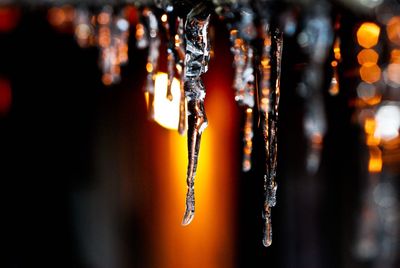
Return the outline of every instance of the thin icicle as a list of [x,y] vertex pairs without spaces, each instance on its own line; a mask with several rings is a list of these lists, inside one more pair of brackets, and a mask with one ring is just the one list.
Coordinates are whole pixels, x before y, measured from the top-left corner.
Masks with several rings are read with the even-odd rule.
[[268,112],[264,113],[265,117],[263,121],[263,131],[266,153],[266,171],[264,177],[264,195],[265,197],[263,214],[264,224],[263,244],[267,247],[272,244],[272,233],[271,210],[276,204],[276,197],[277,185],[276,181],[277,159],[277,145],[278,123],[278,115],[280,92],[281,63],[283,43],[283,36],[280,30],[276,29],[272,34],[272,47],[273,55],[272,53],[271,63],[275,68],[275,73],[270,77],[273,79],[272,83],[273,87],[270,91],[269,97]]
[[201,2],[191,10],[187,17],[185,28],[186,49],[185,68],[185,83],[184,85],[185,93],[188,103],[188,159],[189,161],[187,173],[187,185],[188,189],[186,199],[186,210],[183,218],[182,225],[188,225],[193,219],[195,212],[195,208],[194,185],[200,146],[201,135],[208,123],[204,108],[205,88],[200,76],[208,70],[210,44],[207,33],[210,17],[207,5],[203,2]]

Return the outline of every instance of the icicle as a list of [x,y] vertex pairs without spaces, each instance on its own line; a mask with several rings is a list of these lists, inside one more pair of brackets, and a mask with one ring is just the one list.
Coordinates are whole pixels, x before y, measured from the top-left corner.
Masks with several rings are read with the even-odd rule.
[[147,102],[148,106],[149,118],[153,118],[154,109],[153,105],[154,97],[154,90],[155,80],[158,68],[159,51],[160,41],[158,25],[158,22],[156,17],[152,11],[148,9],[144,9],[143,15],[147,20],[147,24],[149,36],[149,48],[146,67],[147,73],[146,84],[144,89]]
[[305,29],[298,35],[298,42],[309,56],[309,63],[303,75],[303,81],[298,88],[300,94],[306,100],[304,119],[304,126],[305,136],[307,140],[307,161],[306,166],[309,174],[315,174],[319,168],[323,144],[323,140],[326,130],[326,122],[322,92],[325,59],[328,57],[329,48],[332,44],[333,30],[328,14],[328,6],[323,2],[315,6],[313,11],[306,19]]
[[186,103],[184,87],[185,67],[185,55],[184,32],[184,26],[182,18],[178,18],[178,27],[177,32],[175,36],[174,41],[176,57],[175,62],[177,71],[180,76],[180,91],[181,95],[180,97],[179,114],[179,118],[178,131],[180,135],[183,135],[186,129]]
[[113,36],[114,41],[115,39],[117,49],[118,59],[118,63],[119,65],[123,65],[128,63],[128,49],[129,27],[129,23],[126,18],[123,17],[123,12],[121,12],[121,15],[116,16],[114,23],[115,23],[115,30]]
[[204,2],[201,2],[191,10],[187,17],[185,28],[186,49],[185,68],[185,83],[184,85],[185,93],[188,103],[188,159],[189,161],[187,173],[187,183],[188,189],[186,199],[186,209],[182,223],[182,225],[188,225],[193,219],[195,211],[194,183],[199,153],[201,136],[208,123],[204,108],[205,88],[201,79],[201,75],[207,71],[208,67],[210,44],[207,33],[210,16],[207,6]]
[[274,67],[275,73],[271,76],[274,80],[273,88],[270,90],[268,106],[268,112],[264,112],[263,131],[266,153],[266,169],[264,177],[264,195],[265,197],[263,214],[264,224],[263,244],[267,247],[271,245],[272,241],[272,233],[271,210],[276,204],[276,195],[277,185],[276,180],[277,158],[277,145],[278,123],[278,115],[280,92],[281,63],[283,43],[283,36],[280,30],[276,29],[272,35],[272,48],[273,52],[271,62]]
[[250,46],[247,50],[247,62],[246,67],[243,73],[243,82],[245,87],[242,101],[245,108],[245,114],[246,116],[244,130],[244,142],[243,155],[242,170],[246,172],[251,169],[251,157],[252,149],[253,127],[253,119],[254,97],[254,81],[253,54],[253,50]]
[[[233,55],[234,77],[233,87],[235,91],[235,99],[238,104],[244,108],[245,114],[245,121],[243,142],[244,140],[243,153],[242,170],[247,173],[251,168],[252,139],[253,137],[253,119],[254,97],[254,70],[253,66],[254,62],[253,49],[250,43],[256,36],[256,30],[253,22],[255,15],[250,7],[245,6],[241,8],[240,21],[234,24],[235,26],[230,25],[230,29],[231,51]],[[228,18],[233,15],[228,9],[224,15]]]
[[115,41],[113,38],[113,26],[112,22],[113,18],[113,10],[111,6],[105,6],[102,10],[97,16],[98,30],[97,42],[100,49],[100,66],[103,72],[102,81],[107,86],[119,81],[120,77],[120,67],[118,63],[117,54],[117,49],[115,45]]
[[233,28],[230,32],[230,37],[232,44],[231,50],[234,59],[233,63],[234,69],[234,78],[233,87],[235,91],[235,101],[240,102],[244,97],[243,74],[246,62],[246,57],[244,47],[244,40],[238,36],[238,30]]

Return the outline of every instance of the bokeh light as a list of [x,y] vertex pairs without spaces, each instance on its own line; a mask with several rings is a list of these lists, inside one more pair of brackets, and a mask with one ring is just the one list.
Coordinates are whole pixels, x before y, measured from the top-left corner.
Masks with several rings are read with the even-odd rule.
[[376,45],[378,42],[380,32],[380,28],[377,24],[370,22],[366,22],[361,25],[357,31],[357,40],[359,45],[365,48],[370,48]]
[[387,35],[390,41],[398,45],[400,45],[400,16],[393,16],[389,21],[387,25]]
[[381,70],[379,66],[375,64],[371,65],[363,65],[361,66],[359,71],[361,79],[366,82],[369,83],[373,83],[379,81],[381,77]]
[[375,50],[371,49],[362,49],[358,54],[357,58],[360,65],[372,66],[373,65],[377,64],[379,57],[378,53]]
[[157,73],[155,81],[154,106],[154,119],[157,123],[166,128],[176,130],[178,129],[179,119],[180,90],[180,84],[178,79],[174,78],[171,90],[173,98],[171,101],[166,98],[167,92],[168,75],[165,73]]

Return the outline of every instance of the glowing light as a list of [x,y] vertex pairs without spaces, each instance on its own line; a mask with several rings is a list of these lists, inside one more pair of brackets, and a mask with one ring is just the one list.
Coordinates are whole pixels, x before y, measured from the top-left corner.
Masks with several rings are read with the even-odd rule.
[[374,135],[375,137],[379,137],[383,140],[390,140],[395,138],[399,135],[400,121],[400,108],[395,105],[382,105],[378,110],[375,117],[376,123],[376,127]]
[[375,64],[371,65],[362,65],[359,71],[360,72],[360,76],[362,80],[368,83],[373,83],[379,81],[381,77],[381,69]]
[[399,16],[395,16],[390,19],[387,25],[387,35],[390,41],[398,45],[400,45],[400,18]]
[[341,43],[340,38],[336,38],[334,45],[334,56],[337,61],[341,60],[341,58],[340,43]]
[[167,73],[157,73],[155,81],[154,106],[154,120],[159,124],[164,127],[168,129],[178,129],[179,119],[180,90],[180,84],[178,79],[174,78],[173,80],[171,89],[173,97],[172,102],[166,98],[168,77]]
[[380,28],[377,24],[370,22],[364,22],[360,27],[357,32],[357,40],[360,46],[361,46],[365,48],[370,48],[374,46],[378,43],[378,40],[380,32]]
[[391,61],[393,63],[400,63],[400,50],[398,49],[393,49],[391,52],[390,62]]
[[371,66],[377,64],[379,57],[378,53],[375,50],[371,49],[362,49],[358,54],[357,58],[360,65]]
[[161,16],[161,21],[163,22],[167,22],[168,17],[166,16],[168,15],[164,14]]
[[377,147],[371,147],[369,151],[370,156],[369,158],[368,171],[372,173],[377,173],[381,172],[382,168],[382,154],[381,150]]

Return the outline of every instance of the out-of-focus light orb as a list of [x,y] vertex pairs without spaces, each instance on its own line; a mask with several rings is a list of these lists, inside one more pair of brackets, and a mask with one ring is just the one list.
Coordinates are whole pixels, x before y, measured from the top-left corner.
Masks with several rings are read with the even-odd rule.
[[370,48],[376,45],[378,42],[380,32],[380,28],[377,24],[370,22],[366,22],[361,25],[357,31],[357,40],[359,45],[365,48]]
[[380,80],[381,76],[381,69],[375,64],[368,66],[367,65],[363,65],[361,66],[359,71],[361,79],[365,82],[370,83],[374,83]]
[[378,6],[383,3],[383,0],[359,0],[360,4],[368,8],[374,8]]
[[357,93],[358,97],[367,103],[371,105],[378,104],[381,99],[381,97],[379,93],[378,95],[377,88],[375,85],[364,82],[361,82],[357,87]]
[[116,24],[119,30],[123,32],[128,30],[129,28],[129,23],[126,19],[122,18],[118,19]]
[[357,58],[360,65],[373,66],[371,65],[377,64],[379,57],[378,53],[375,50],[371,49],[363,49],[358,53]]
[[398,63],[392,63],[388,65],[387,70],[387,78],[389,81],[387,82],[391,83],[389,84],[397,88],[400,87],[400,64]]
[[390,41],[398,45],[400,45],[400,16],[394,16],[388,21],[387,28],[387,35]]
[[391,52],[390,61],[393,63],[400,63],[400,49],[393,49]]
[[154,104],[154,120],[160,125],[168,129],[178,130],[179,121],[179,115],[180,93],[180,83],[178,79],[174,78],[172,84],[171,90],[173,98],[171,101],[167,99],[167,89],[168,75],[165,73],[157,73],[155,81]]
[[379,137],[383,140],[391,140],[395,138],[399,135],[400,121],[400,109],[397,105],[393,105],[387,104],[389,105],[384,105],[379,108],[375,116],[376,123],[376,127],[374,135],[375,137]]

